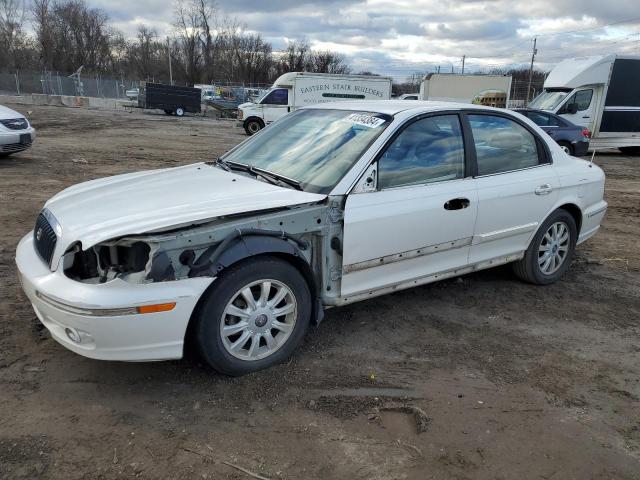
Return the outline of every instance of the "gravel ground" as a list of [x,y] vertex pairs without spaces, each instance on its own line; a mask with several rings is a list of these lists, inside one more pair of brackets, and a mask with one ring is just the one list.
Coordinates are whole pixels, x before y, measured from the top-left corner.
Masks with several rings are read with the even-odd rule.
[[537,287],[518,282],[506,266],[328,311],[324,323],[311,330],[290,362],[263,372],[233,379],[219,376],[194,360],[153,363],[115,363],[88,360],[63,349],[41,329],[17,282],[13,255],[19,238],[31,229],[44,200],[63,188],[82,181],[135,170],[175,166],[216,157],[246,137],[232,122],[196,117],[180,119],[159,114],[95,111],[68,108],[9,106],[29,114],[39,136],[32,150],[0,161],[0,344],[0,479],[114,479],[118,478],[251,479],[250,473],[271,479],[640,479],[640,248],[640,159],[605,153],[595,159],[608,175],[606,195],[610,208],[600,233],[581,247],[567,276],[555,286]]

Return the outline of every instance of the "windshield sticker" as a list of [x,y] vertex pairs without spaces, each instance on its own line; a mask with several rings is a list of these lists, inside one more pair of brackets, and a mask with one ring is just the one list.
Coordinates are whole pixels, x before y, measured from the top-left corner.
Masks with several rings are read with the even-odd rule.
[[379,118],[368,114],[360,113],[354,113],[347,116],[345,120],[355,124],[365,126],[370,128],[374,128],[379,126],[385,123],[385,119]]

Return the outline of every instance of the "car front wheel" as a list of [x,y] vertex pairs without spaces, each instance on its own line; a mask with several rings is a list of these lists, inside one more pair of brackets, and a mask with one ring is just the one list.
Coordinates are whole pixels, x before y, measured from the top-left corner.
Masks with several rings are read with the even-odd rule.
[[300,272],[291,264],[277,258],[263,257],[244,262],[231,268],[217,279],[196,313],[195,322],[195,339],[202,357],[213,368],[223,374],[237,376],[266,368],[286,360],[303,338],[311,317],[311,295],[306,281]]
[[523,258],[514,264],[514,271],[519,278],[530,283],[543,285],[556,282],[568,269],[574,253],[577,239],[577,230],[576,223],[572,215],[564,209],[559,209],[552,213],[542,225],[533,239]]

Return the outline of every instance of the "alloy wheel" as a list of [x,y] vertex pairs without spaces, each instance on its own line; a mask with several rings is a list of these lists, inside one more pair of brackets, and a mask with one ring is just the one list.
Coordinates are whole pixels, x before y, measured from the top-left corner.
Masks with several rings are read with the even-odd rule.
[[253,282],[239,289],[231,298],[224,310],[220,324],[220,333],[224,347],[229,354],[241,360],[252,361],[263,359],[273,354],[286,343],[294,329],[298,313],[297,302],[292,290],[285,284],[276,280],[265,279]]
[[556,222],[552,224],[543,237],[538,250],[538,264],[541,272],[546,275],[551,275],[557,271],[562,266],[566,259],[569,251],[570,243],[570,231],[568,226],[563,222]]

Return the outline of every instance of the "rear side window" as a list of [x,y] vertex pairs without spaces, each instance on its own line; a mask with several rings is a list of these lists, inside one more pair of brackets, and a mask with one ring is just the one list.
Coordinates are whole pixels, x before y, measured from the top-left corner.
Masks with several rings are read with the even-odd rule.
[[472,130],[476,151],[478,170],[478,175],[487,175],[533,167],[539,164],[539,155],[537,143],[534,135],[525,128],[513,120],[504,117],[489,115],[467,115]]
[[457,115],[443,115],[421,119],[414,122],[404,129],[387,148],[378,162],[379,177],[378,184],[380,188],[386,188],[431,183],[460,178],[464,177],[464,146],[460,122]]
[[547,114],[536,112],[528,112],[526,116],[532,120],[539,126],[547,126],[558,127],[563,126],[558,120],[557,118]]

